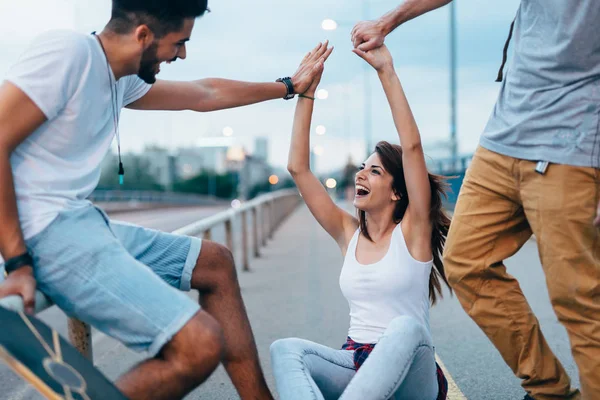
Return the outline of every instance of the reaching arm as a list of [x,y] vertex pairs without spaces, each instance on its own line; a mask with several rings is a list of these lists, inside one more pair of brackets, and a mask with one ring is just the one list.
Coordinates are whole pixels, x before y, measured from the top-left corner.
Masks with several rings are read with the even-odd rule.
[[[248,105],[270,100],[283,98],[287,93],[286,84],[279,82],[256,83],[214,78],[188,82],[168,81],[157,81],[149,91],[141,98],[127,106],[128,108],[144,110],[189,110],[201,112],[220,110]],[[314,65],[319,60],[305,57],[296,72],[291,78],[295,94],[305,93],[313,81],[316,73]],[[315,54],[318,50],[323,48],[320,42],[311,53]]]
[[394,122],[398,132],[403,155],[402,160],[407,191],[410,201],[407,211],[411,217],[411,225],[423,227],[423,232],[430,236],[430,223],[431,189],[420,134],[401,84],[394,68],[392,58],[385,45],[365,53],[355,48],[354,52],[374,67],[377,71],[391,109]]
[[[293,129],[288,162],[288,170],[291,174],[310,211],[319,223],[334,239],[344,251],[347,246],[347,238],[352,235],[357,225],[356,220],[349,214],[336,206],[324,187],[310,169],[310,130],[314,101],[306,98],[300,98],[296,108],[293,125]],[[321,77],[323,67],[321,63],[317,68],[319,68],[319,75],[309,90],[306,95],[313,97]],[[325,54],[326,59],[332,49]]]
[[279,82],[263,83],[255,83],[213,78],[189,82],[171,81],[157,81],[143,97],[129,105],[128,108],[143,110],[189,110],[203,112],[219,110],[238,107],[257,103],[269,100],[283,98],[287,93],[285,84]]
[[453,0],[406,0],[396,8],[387,13],[375,21],[360,21],[354,28],[352,32],[352,40],[354,47],[364,51],[368,51],[374,49],[383,45],[386,36],[402,24],[421,15],[450,3]]
[[[21,142],[47,119],[42,112],[25,93],[12,84],[5,83],[0,86],[0,188],[0,222],[0,253],[5,260],[22,254],[27,250],[20,225],[10,160],[11,153]],[[22,295],[27,312],[32,313],[34,305],[35,283],[32,266],[27,266],[12,272],[0,287],[0,298],[12,295]]]
[[402,160],[407,190],[410,201],[408,212],[415,217],[411,221],[417,221],[426,226],[430,225],[431,190],[420,134],[399,79],[393,68],[380,71],[379,76],[392,111],[393,119],[398,132],[402,149]]
[[406,22],[445,5],[451,2],[453,0],[406,0],[400,5],[398,7],[383,15],[380,19],[385,29],[386,35],[394,31],[397,27]]

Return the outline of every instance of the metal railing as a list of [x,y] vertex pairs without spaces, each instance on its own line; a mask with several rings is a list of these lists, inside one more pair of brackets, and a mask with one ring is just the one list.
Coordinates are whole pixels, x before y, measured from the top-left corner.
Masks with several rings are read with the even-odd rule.
[[[225,244],[235,256],[237,250],[233,227],[234,220],[239,217],[241,221],[241,248],[242,258],[241,263],[243,271],[250,271],[250,251],[253,257],[260,257],[260,247],[266,245],[268,239],[272,238],[274,232],[283,221],[300,203],[301,197],[296,189],[288,189],[262,195],[248,202],[244,203],[237,209],[230,209],[201,220],[172,232],[176,234],[203,238],[208,240],[212,239],[214,229],[224,226],[225,230]],[[68,319],[69,340],[84,356],[93,362],[93,353],[90,326],[75,319]],[[0,300],[0,306],[10,310],[23,312],[24,308],[22,298],[18,296],[10,296]],[[36,295],[36,303],[35,312],[38,313],[52,306],[52,302],[42,293],[38,291]],[[250,250],[248,241],[252,236],[252,245]],[[251,222],[247,223],[250,216]],[[247,228],[251,226],[250,232]]]
[[155,203],[165,203],[187,205],[201,205],[218,203],[221,200],[213,196],[171,192],[148,191],[132,190],[113,190],[95,189],[89,197],[92,202],[132,202]]
[[459,157],[432,160],[428,162],[428,166],[431,172],[448,177],[448,181],[447,182],[450,186],[447,192],[447,198],[443,200],[445,208],[449,210],[453,210],[458,199],[458,195],[460,191],[467,168],[470,166],[473,155],[464,155]]
[[472,155],[463,155],[463,156],[452,158],[437,159],[429,161],[428,164],[429,169],[434,173],[442,175],[452,175],[460,173],[464,173],[470,164],[472,159]]

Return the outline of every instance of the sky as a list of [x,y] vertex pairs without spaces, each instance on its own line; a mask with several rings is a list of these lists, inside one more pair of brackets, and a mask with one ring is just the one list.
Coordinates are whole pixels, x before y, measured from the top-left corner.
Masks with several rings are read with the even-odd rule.
[[[328,39],[336,48],[327,63],[320,87],[329,91],[329,98],[316,102],[310,143],[323,147],[323,154],[316,159],[317,173],[340,168],[351,158],[356,165],[361,163],[365,154],[365,129],[364,62],[351,52],[350,32],[354,24],[363,19],[374,19],[400,4],[399,0],[369,0],[365,16],[361,0],[244,0],[208,1],[212,12],[197,20],[191,40],[187,47],[187,59],[163,66],[158,79],[189,80],[216,77],[269,83],[280,77],[292,76],[303,56],[319,42]],[[224,127],[231,127],[236,141],[252,153],[254,137],[269,137],[269,161],[277,167],[286,166],[295,100],[287,101],[279,99],[261,104],[209,113],[181,112],[156,112],[123,110],[120,127],[123,152],[142,152],[147,144],[171,148],[194,146],[201,138],[221,136]],[[474,151],[497,97],[499,84],[494,82],[510,24],[518,8],[519,0],[490,1],[462,0],[457,2],[458,116],[457,130],[460,152],[467,154]],[[446,6],[403,25],[385,39],[419,127],[428,156],[440,157],[440,142],[448,139],[450,130],[449,85],[449,7]],[[35,36],[53,29],[72,29],[86,33],[102,30],[110,16],[110,0],[0,0],[0,80]],[[375,72],[369,69],[366,73],[372,96],[371,143],[381,140],[399,142],[388,105]],[[321,30],[321,21],[327,18],[339,21],[339,28],[334,31]],[[314,134],[316,125],[324,125],[328,131],[322,137]]]

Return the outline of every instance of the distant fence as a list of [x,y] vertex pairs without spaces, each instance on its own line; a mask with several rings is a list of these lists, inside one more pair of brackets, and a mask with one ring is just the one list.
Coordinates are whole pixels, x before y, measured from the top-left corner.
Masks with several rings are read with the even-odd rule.
[[209,205],[218,203],[224,200],[208,195],[199,195],[182,193],[151,191],[127,190],[108,190],[96,189],[88,198],[93,202],[128,202],[151,203],[158,203],[178,205]]
[[456,203],[465,175],[467,169],[471,163],[472,155],[460,156],[462,157],[441,159],[429,161],[428,166],[432,173],[449,177],[448,182],[450,186],[450,190],[448,194],[448,198],[446,202],[446,207],[449,209],[453,209]]

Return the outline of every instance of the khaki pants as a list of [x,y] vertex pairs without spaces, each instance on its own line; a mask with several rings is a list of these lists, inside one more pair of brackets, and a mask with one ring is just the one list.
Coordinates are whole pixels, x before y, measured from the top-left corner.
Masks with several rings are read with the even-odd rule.
[[504,156],[479,147],[468,170],[459,196],[444,253],[445,270],[462,306],[495,345],[508,365],[522,381],[522,386],[536,399],[580,398],[579,392],[571,389],[569,377],[543,337],[538,321],[527,302],[516,279],[507,273],[503,260],[515,254],[531,236],[535,234],[552,304],[558,318],[568,331],[574,357],[579,369],[583,397],[590,400],[600,400],[600,230],[593,225],[600,193],[600,173],[598,169],[551,164],[544,176],[535,172],[535,162]]

